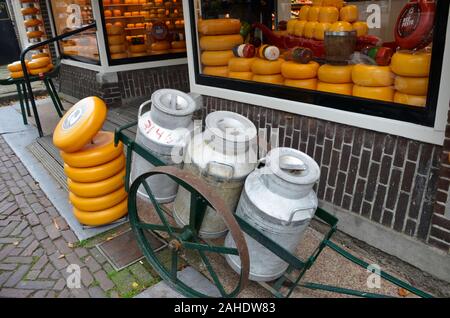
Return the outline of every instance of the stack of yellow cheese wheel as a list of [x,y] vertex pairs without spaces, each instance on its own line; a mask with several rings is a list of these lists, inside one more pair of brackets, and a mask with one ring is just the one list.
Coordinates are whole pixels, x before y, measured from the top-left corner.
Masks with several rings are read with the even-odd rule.
[[394,97],[394,91],[393,87],[394,79],[394,75],[391,71],[389,66],[367,65],[359,64],[354,66],[353,65],[352,76],[352,80],[354,84],[353,89],[353,96],[364,98],[379,100],[390,102],[392,102]]
[[320,66],[318,70],[318,77],[317,90],[330,93],[348,95],[352,95],[353,86],[352,77],[352,73],[353,65],[335,65],[325,64]]
[[128,56],[124,30],[123,26],[121,22],[117,22],[113,24],[108,24],[106,27],[108,38],[108,43],[111,59],[118,59],[127,58]]
[[[12,63],[7,65],[7,67],[10,72],[10,77],[15,79],[17,78],[21,78],[25,75],[24,74],[21,63],[20,61],[16,61]],[[28,65],[29,61],[27,60],[25,60],[27,71],[28,73]]]
[[297,63],[293,61],[287,61],[282,64],[281,69],[281,73],[285,79],[284,82],[285,85],[305,89],[316,90],[317,86],[317,73],[319,68],[319,64],[315,61],[311,61],[306,64]]
[[111,223],[127,214],[127,194],[124,187],[125,173],[125,158],[122,144],[114,145],[114,136],[113,132],[100,131],[106,117],[107,108],[104,102],[97,97],[87,97],[76,104],[65,114],[55,129],[53,139],[54,145],[61,150],[60,154],[64,162],[64,170],[68,178],[69,199],[73,206],[74,215],[80,223],[92,226],[97,226]]
[[240,57],[233,57],[229,60],[228,65],[228,77],[231,78],[243,80],[252,80],[253,76],[252,69],[251,69],[253,62],[257,59],[254,57],[250,58]]
[[232,50],[234,47],[243,43],[243,37],[239,34],[241,26],[239,19],[210,19],[208,20],[200,20],[198,24],[198,29],[201,35],[200,40],[200,47],[202,51],[201,56],[201,62],[203,66],[203,74],[208,75],[226,77],[228,76],[228,63],[234,56]]
[[256,58],[254,62],[252,63],[251,68],[253,75],[252,80],[258,82],[273,84],[284,84],[284,79],[281,74],[282,66],[285,61],[281,57],[276,60],[269,60],[260,58]]
[[28,68],[28,72],[32,75],[37,75],[41,74],[46,73],[52,70],[54,66],[53,65],[51,60],[49,56],[44,56],[42,57],[38,57],[30,61],[27,66]]
[[431,59],[431,53],[427,52],[419,52],[415,53],[403,51],[395,53],[392,58],[391,67],[392,72],[396,74],[395,81],[395,87],[394,102],[409,105],[422,107],[426,106],[427,93],[428,89],[429,74]]

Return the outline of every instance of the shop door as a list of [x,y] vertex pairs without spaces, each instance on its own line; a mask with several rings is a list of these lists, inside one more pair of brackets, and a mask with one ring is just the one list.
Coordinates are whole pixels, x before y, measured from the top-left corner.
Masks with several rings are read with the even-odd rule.
[[7,7],[6,0],[0,0],[0,65],[4,65],[10,63],[19,59],[20,51],[19,45],[14,30],[10,15]]

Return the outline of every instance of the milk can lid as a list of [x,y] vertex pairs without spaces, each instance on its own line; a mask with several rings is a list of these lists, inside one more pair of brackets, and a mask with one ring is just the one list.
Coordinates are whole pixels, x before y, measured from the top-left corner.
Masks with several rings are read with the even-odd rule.
[[185,93],[178,90],[172,89],[161,89],[154,92],[151,97],[152,103],[152,107],[154,106],[165,113],[170,114],[176,116],[183,116],[188,115],[194,112],[196,107],[195,102],[189,95]]
[[206,115],[205,122],[206,128],[209,132],[218,137],[225,140],[238,143],[244,142],[248,142],[254,139],[257,133],[255,125],[251,121],[245,117],[236,113],[227,111],[217,111]]
[[288,182],[296,184],[313,184],[320,178],[320,169],[317,163],[311,157],[304,153],[295,149],[283,147],[273,149],[266,155],[266,166],[270,168],[275,175]]

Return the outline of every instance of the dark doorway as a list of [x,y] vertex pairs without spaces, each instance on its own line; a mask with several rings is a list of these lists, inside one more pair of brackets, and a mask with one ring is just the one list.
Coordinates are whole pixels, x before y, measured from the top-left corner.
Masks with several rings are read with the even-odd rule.
[[19,59],[20,51],[19,45],[16,36],[7,5],[6,0],[0,0],[0,57],[0,65],[4,65],[10,63]]

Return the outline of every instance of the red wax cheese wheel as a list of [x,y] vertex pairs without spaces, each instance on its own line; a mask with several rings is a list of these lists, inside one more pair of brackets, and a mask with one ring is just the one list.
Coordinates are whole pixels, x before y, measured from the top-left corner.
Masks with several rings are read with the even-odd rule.
[[83,148],[76,152],[70,153],[60,152],[61,156],[65,163],[72,167],[80,168],[97,166],[108,162],[116,158],[123,153],[123,146],[121,142],[118,143],[117,148],[114,144],[114,132],[100,131],[93,137],[92,141],[85,145]]
[[96,182],[104,180],[120,172],[124,168],[125,164],[125,157],[126,156],[122,155],[117,158],[105,164],[93,167],[83,168],[77,168],[64,164],[64,171],[67,176],[72,180],[78,182]]
[[122,202],[115,206],[101,211],[91,212],[81,211],[74,207],[73,212],[76,219],[81,223],[85,225],[93,226],[97,226],[101,225],[108,224],[117,220],[126,215],[128,210],[128,205],[127,207],[128,200],[126,199],[122,201]]
[[92,197],[98,197],[103,196],[114,191],[118,189],[124,185],[124,181],[126,174],[126,169],[124,168],[121,172],[107,179],[96,182],[89,183],[81,182],[76,182],[70,179],[67,179],[67,184],[70,192],[71,192],[78,196],[87,198]]
[[88,97],[81,100],[71,107],[59,122],[54,131],[53,140],[54,145],[61,150],[68,153],[78,151],[91,141],[101,128],[106,118],[107,110],[105,103],[99,97]]
[[127,193],[123,187],[119,188],[119,189],[100,197],[94,197],[88,198],[76,196],[76,195],[70,192],[69,195],[69,199],[73,206],[82,211],[91,212],[98,211],[110,208],[116,205],[121,202],[127,197]]

